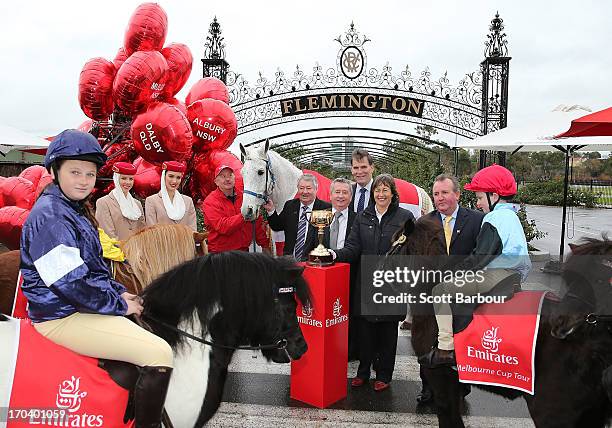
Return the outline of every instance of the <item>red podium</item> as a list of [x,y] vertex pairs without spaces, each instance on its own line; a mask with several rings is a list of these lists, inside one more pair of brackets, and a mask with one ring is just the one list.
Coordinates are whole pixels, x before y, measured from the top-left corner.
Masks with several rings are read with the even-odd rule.
[[307,266],[303,274],[310,287],[313,302],[309,308],[298,305],[298,320],[305,339],[308,345],[308,350],[299,360],[291,362],[291,374],[290,397],[319,408],[324,408],[346,397],[347,393],[348,329],[349,297],[349,283],[350,269],[347,263],[339,263],[328,267],[319,267]]

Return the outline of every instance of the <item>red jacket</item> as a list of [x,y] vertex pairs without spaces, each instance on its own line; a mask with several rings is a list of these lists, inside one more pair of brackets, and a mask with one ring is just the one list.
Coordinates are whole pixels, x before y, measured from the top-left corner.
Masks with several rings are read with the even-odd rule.
[[[243,196],[242,192],[236,192],[236,197],[234,203],[217,188],[208,195],[205,199],[203,205],[204,220],[206,228],[209,233],[208,240],[208,248],[209,252],[219,252],[233,250],[247,250],[252,242],[252,223],[244,220],[240,210],[242,202]],[[269,248],[269,240],[264,229],[262,218],[258,217],[256,224],[256,242],[263,248]]]

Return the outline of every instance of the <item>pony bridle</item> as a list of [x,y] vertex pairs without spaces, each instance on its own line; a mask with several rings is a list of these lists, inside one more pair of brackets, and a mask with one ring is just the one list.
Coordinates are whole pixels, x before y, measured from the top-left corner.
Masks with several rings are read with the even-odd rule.
[[[154,322],[165,328],[197,342],[218,348],[232,350],[285,350],[285,353],[288,342],[286,338],[281,338],[283,331],[279,328],[275,335],[274,343],[270,344],[253,346],[230,346],[212,342],[189,333],[167,323],[157,319],[147,314],[143,314],[142,317]],[[296,288],[292,286],[290,287],[282,287],[278,289],[274,298],[275,310],[275,321],[277,321],[277,325],[280,325],[279,300],[279,296],[282,294],[293,294],[296,292]]]
[[[564,335],[563,340],[574,333],[577,327],[583,323],[594,327],[600,324],[604,324],[604,325],[612,323],[612,315],[608,314],[600,314],[596,313],[597,308],[595,304],[570,291],[571,292],[566,293],[565,298],[569,298],[577,300],[590,308],[591,310],[587,315],[577,320],[566,329],[568,333]],[[612,289],[609,289],[606,294],[611,296],[612,292]],[[602,296],[596,296],[596,301],[602,298]],[[607,296],[603,296],[604,300]],[[556,337],[554,333],[552,337]],[[603,280],[598,280],[599,282]]]
[[[263,193],[257,193],[251,190],[245,188],[243,193],[253,196],[258,199],[262,200],[265,204],[268,202],[274,189],[275,185],[275,178],[271,166],[271,162],[269,156],[267,156],[266,159],[258,159],[266,163],[265,174],[265,185]],[[245,159],[245,161],[249,159]]]

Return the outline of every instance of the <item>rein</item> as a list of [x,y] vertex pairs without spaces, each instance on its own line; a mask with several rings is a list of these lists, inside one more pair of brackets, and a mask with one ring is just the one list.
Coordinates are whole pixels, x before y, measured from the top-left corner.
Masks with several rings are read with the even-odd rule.
[[[597,314],[593,312],[590,312],[584,317],[571,324],[567,330],[569,332],[564,338],[571,336],[575,331],[577,327],[583,323],[587,324],[594,327],[599,323],[605,324],[611,322],[612,322],[612,315]],[[568,298],[572,298],[581,302],[588,306],[594,310],[595,306],[590,302],[571,292],[568,292],[565,297]]]
[[[197,342],[213,347],[218,348],[232,350],[285,350],[287,345],[287,339],[279,339],[276,343],[264,345],[252,346],[231,346],[215,343],[196,336],[149,315],[143,314],[141,317],[145,318],[165,328]],[[278,289],[278,294],[284,294],[295,293],[295,287],[283,287]],[[279,298],[275,298],[275,302],[277,302]]]
[[208,345],[212,347],[231,350],[267,350],[269,349],[274,350],[278,349],[282,350],[286,348],[287,344],[287,339],[279,339],[275,344],[262,345],[256,346],[232,346],[224,345],[205,340],[169,324],[163,321],[157,319],[149,315],[144,314],[143,317],[165,328],[181,335],[197,342]]

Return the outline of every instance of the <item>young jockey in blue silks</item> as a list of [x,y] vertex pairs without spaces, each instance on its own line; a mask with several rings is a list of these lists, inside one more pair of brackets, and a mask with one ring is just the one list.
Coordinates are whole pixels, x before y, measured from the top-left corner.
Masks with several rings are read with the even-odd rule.
[[[432,295],[437,296],[449,295],[454,297],[458,293],[471,296],[488,292],[502,280],[507,279],[513,275],[517,283],[525,281],[531,267],[525,235],[513,204],[509,202],[517,192],[517,184],[511,172],[500,165],[492,165],[477,172],[470,183],[463,187],[476,193],[478,207],[486,213],[477,240],[476,246],[471,255],[452,269],[459,270],[477,270],[484,269],[484,281],[472,281],[461,286],[456,285],[452,282],[447,282],[436,285],[432,291]],[[438,325],[438,345],[428,354],[420,358],[421,363],[430,366],[451,365],[455,364],[452,318],[451,307],[447,300],[441,303],[433,303]]]
[[21,269],[23,276],[23,291],[29,302],[28,312],[36,330],[52,341],[76,352],[91,357],[129,362],[141,367],[134,393],[134,407],[136,427],[159,427],[164,403],[173,366],[173,355],[170,346],[162,339],[143,329],[127,319],[125,315],[140,314],[142,310],[140,297],[127,293],[123,286],[111,279],[108,269],[102,257],[102,250],[94,216],[85,202],[95,185],[97,170],[107,159],[95,136],[76,130],[64,130],[49,144],[44,163],[55,181],[46,188],[33,207],[23,227],[21,241]]

